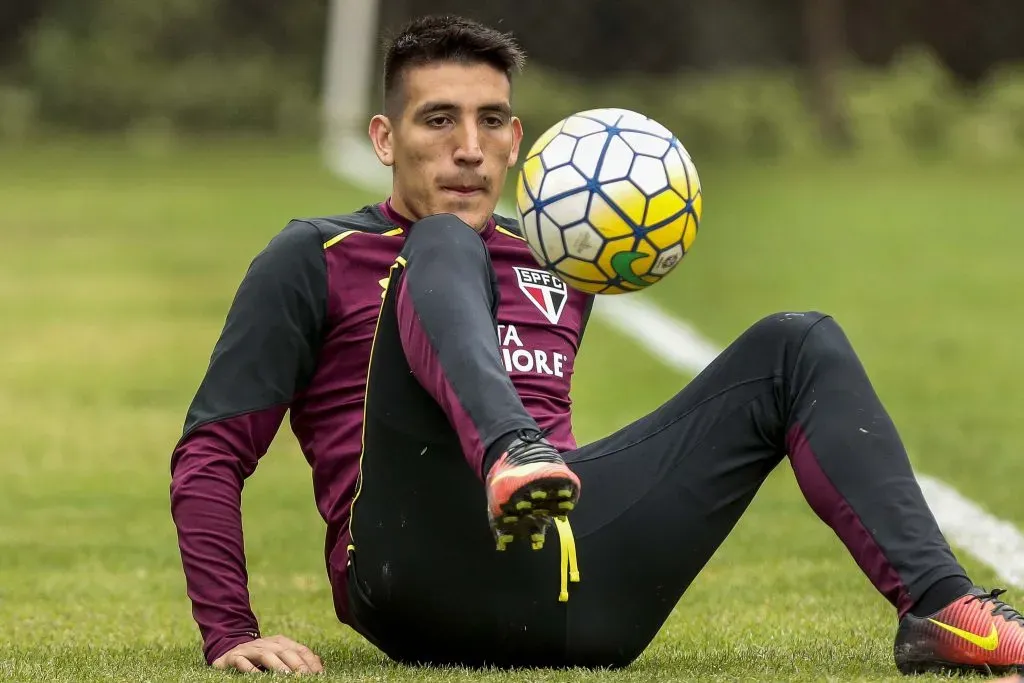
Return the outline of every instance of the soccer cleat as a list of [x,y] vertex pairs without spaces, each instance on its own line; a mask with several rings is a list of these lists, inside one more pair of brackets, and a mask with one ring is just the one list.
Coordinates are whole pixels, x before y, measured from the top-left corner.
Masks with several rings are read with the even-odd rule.
[[510,444],[506,451],[492,466],[486,478],[488,517],[496,539],[498,550],[504,550],[507,544],[518,538],[529,539],[534,550],[543,548],[547,530],[555,517],[565,517],[577,504],[580,492],[580,480],[568,467],[557,450],[541,435],[523,433]]
[[1024,672],[1024,615],[997,598],[1006,591],[997,589],[987,593],[977,588],[932,615],[923,618],[908,614],[901,620],[895,640],[894,653],[897,668],[903,674],[932,673],[961,673],[976,672],[999,675]]

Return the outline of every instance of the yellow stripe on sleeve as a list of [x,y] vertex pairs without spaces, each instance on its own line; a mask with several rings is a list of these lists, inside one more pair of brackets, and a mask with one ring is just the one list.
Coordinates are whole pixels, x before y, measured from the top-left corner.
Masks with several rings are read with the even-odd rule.
[[348,230],[341,233],[330,239],[324,243],[323,248],[326,249],[338,243],[350,235],[355,233],[356,231],[352,230]]

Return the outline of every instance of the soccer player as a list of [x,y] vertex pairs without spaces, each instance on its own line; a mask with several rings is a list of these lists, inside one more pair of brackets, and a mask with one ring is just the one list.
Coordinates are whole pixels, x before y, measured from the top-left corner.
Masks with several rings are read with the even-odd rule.
[[244,671],[320,672],[323,663],[308,648],[282,636],[263,638],[248,599],[239,494],[289,411],[291,426],[311,467],[316,504],[326,523],[325,561],[337,616],[396,662],[509,666],[625,666],[642,654],[685,591],[739,519],[765,478],[787,455],[809,505],[831,527],[899,618],[894,653],[900,671],[975,669],[1000,673],[1024,664],[1024,616],[971,582],[944,539],[921,493],[899,436],[840,326],[828,315],[811,312],[774,313],[755,323],[695,379],[655,412],[595,443],[577,447],[571,430],[570,381],[593,299],[567,287],[535,265],[514,221],[493,214],[524,133],[510,106],[511,80],[524,58],[511,37],[458,17],[429,17],[412,22],[390,45],[384,62],[384,111],[370,120],[369,135],[380,161],[394,171],[390,197],[347,214],[291,221],[254,260],[241,283],[171,459],[171,502],[188,590],[210,665]]

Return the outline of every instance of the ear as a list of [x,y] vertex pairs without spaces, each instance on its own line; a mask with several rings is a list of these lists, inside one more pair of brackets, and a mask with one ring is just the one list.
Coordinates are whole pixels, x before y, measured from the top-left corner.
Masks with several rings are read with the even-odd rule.
[[369,126],[369,136],[375,152],[382,164],[386,166],[392,166],[394,163],[393,132],[393,127],[389,118],[383,115],[377,114],[371,120]]
[[513,142],[507,166],[510,168],[514,167],[518,159],[520,148],[524,133],[521,121],[518,117],[513,117],[511,123],[513,138]]

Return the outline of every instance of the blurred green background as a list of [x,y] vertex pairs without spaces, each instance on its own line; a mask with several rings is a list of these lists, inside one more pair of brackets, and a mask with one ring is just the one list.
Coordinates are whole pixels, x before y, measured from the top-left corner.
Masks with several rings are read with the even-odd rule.
[[[775,158],[815,154],[825,147],[881,157],[924,156],[1000,158],[1024,152],[1024,3],[1008,0],[595,0],[583,3],[536,0],[383,0],[375,4],[382,36],[415,14],[455,10],[515,32],[531,57],[515,102],[530,130],[538,131],[570,112],[615,101],[631,102],[675,130],[698,158]],[[152,145],[188,135],[258,134],[310,140],[318,137],[328,1],[293,3],[255,0],[22,0],[0,5],[0,141],[26,141],[61,131],[116,133]]]

